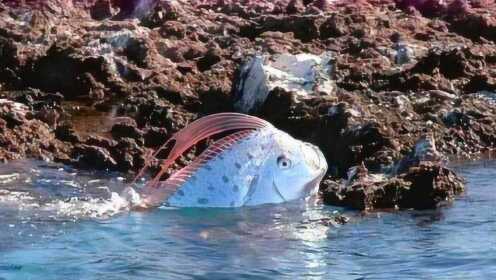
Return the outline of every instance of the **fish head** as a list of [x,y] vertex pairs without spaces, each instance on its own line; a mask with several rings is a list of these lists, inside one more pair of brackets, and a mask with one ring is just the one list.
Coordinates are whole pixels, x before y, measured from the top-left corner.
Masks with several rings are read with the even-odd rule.
[[326,173],[328,168],[326,160],[320,149],[316,146],[296,139],[284,132],[278,130],[272,134],[271,147],[268,151],[260,179],[260,186],[250,204],[275,203],[301,199],[316,193],[320,182]]

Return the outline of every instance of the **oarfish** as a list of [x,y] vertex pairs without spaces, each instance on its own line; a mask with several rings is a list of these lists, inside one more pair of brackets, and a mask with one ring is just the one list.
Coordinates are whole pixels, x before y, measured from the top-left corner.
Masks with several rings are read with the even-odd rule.
[[[168,156],[161,165],[161,169],[145,187],[141,193],[141,207],[149,207],[163,205],[179,207],[236,207],[285,202],[300,199],[316,193],[320,182],[327,170],[327,163],[319,148],[311,144],[297,140],[288,134],[276,128],[268,122],[257,117],[236,113],[220,113],[198,119],[175,134],[157,153],[171,143],[175,142]],[[174,173],[168,179],[161,181],[162,177],[171,164],[187,150],[200,141],[220,133],[231,133],[216,141],[188,165]]]

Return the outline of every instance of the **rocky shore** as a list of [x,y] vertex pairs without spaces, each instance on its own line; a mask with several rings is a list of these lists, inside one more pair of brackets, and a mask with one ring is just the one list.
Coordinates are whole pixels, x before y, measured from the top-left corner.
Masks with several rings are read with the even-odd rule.
[[314,143],[324,151],[330,170],[321,187],[323,201],[329,204],[367,210],[390,208],[407,209],[422,209],[438,207],[463,192],[463,180],[445,166],[448,159],[475,159],[494,150],[496,141],[496,2],[487,0],[423,1],[358,0],[354,1],[287,0],[273,1],[102,0],[82,1],[71,0],[17,1],[0,1],[0,160],[5,161],[26,158],[49,160],[86,168],[106,169],[126,173],[130,176],[143,165],[148,151],[161,145],[175,132],[199,116],[226,111],[248,112],[264,118],[297,138]]

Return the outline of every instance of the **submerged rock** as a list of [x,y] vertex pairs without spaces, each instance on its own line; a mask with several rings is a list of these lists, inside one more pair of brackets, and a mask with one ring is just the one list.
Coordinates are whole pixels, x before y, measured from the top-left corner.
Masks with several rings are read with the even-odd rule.
[[363,210],[385,209],[389,208],[398,209],[429,209],[439,207],[445,202],[453,201],[455,197],[464,191],[464,181],[451,170],[443,166],[441,161],[442,157],[436,150],[434,139],[431,135],[425,135],[418,140],[412,153],[399,162],[391,174],[369,174],[367,169],[363,165],[350,168],[346,180],[336,182],[329,179],[324,182],[322,193],[324,202],[328,204]]
[[361,178],[348,185],[344,185],[328,180],[324,182],[325,187],[322,190],[323,199],[325,203],[333,205],[368,211],[382,209],[432,209],[454,200],[456,195],[461,194],[464,190],[464,181],[452,171],[440,165],[430,162],[426,162],[414,167],[410,168],[406,173],[389,178],[371,178],[367,176]]

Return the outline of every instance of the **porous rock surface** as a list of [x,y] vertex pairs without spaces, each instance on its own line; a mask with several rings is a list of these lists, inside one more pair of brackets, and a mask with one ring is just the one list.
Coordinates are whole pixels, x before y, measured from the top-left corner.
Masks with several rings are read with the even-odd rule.
[[[20,1],[0,1],[0,99],[0,159],[4,161],[26,157],[58,161],[82,167],[115,170],[132,173],[144,165],[147,150],[157,147],[192,120],[207,114],[235,110],[235,94],[243,65],[257,55],[269,56],[308,54],[319,56],[325,53],[332,54],[332,70],[328,74],[334,85],[332,92],[297,99],[295,92],[279,87],[272,88],[256,114],[296,137],[317,144],[324,152],[330,168],[322,187],[324,202],[361,209],[386,208],[428,208],[450,199],[462,189],[460,179],[437,160],[419,160],[395,170],[415,149],[416,140],[430,134],[438,152],[446,157],[476,158],[494,148],[496,141],[496,4],[492,0],[416,1],[359,0],[353,1],[288,0],[268,1],[109,0],[78,1],[74,0]],[[341,180],[348,180],[348,170],[361,165],[370,173],[387,173],[381,181],[360,180],[335,186]]]

